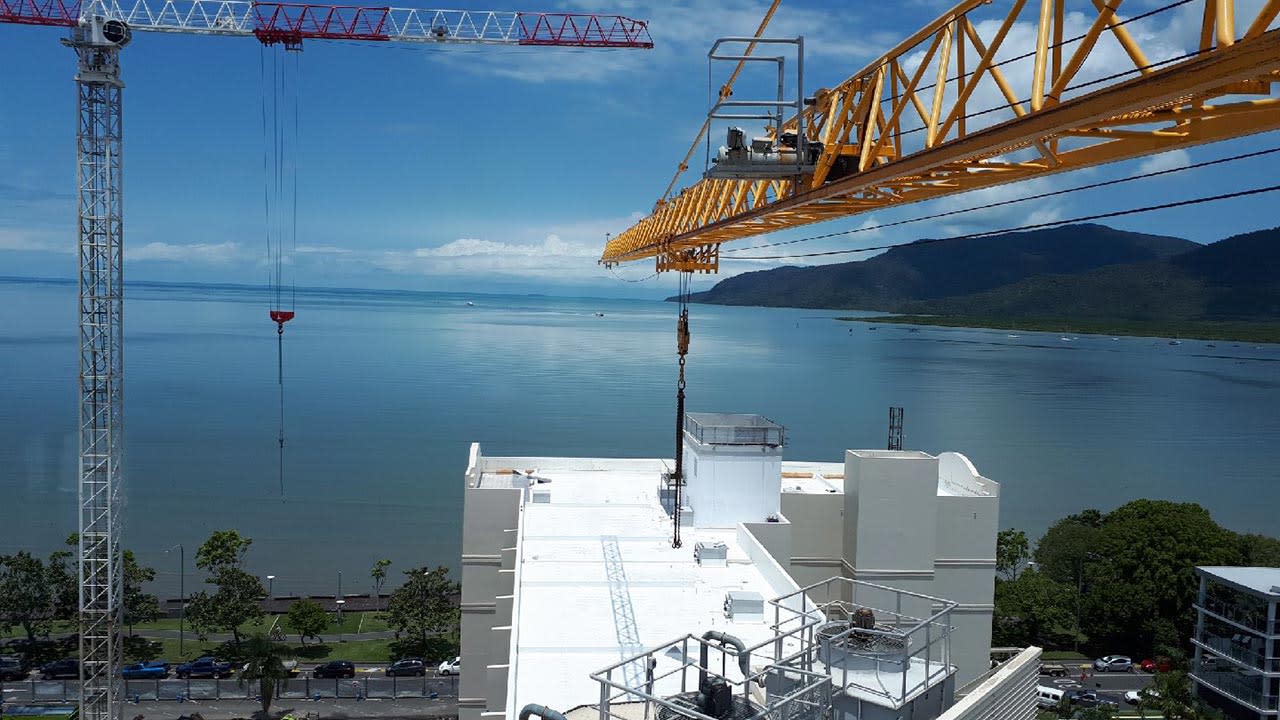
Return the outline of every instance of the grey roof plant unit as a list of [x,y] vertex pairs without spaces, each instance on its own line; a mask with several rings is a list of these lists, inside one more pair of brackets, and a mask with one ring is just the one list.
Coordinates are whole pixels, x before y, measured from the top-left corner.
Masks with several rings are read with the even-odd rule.
[[698,541],[695,545],[694,556],[699,565],[710,567],[727,567],[727,545],[721,541]]
[[726,618],[741,621],[762,621],[764,617],[764,598],[759,592],[732,590],[725,593],[724,611]]

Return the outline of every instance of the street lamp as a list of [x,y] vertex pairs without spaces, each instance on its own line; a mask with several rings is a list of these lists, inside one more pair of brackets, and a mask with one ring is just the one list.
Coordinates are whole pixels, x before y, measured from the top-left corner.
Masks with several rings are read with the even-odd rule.
[[166,554],[176,547],[180,552],[180,620],[179,653],[180,657],[184,655],[185,617],[185,549],[183,545],[179,543],[165,550]]

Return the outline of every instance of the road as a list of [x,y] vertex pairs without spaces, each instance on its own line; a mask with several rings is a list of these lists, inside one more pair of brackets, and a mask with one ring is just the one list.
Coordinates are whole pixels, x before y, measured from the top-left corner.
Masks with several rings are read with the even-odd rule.
[[1131,690],[1139,690],[1152,684],[1152,675],[1140,672],[1128,673],[1091,673],[1083,683],[1078,673],[1060,679],[1042,675],[1039,680],[1040,685],[1058,688],[1069,694],[1082,690],[1096,690],[1102,698],[1124,706],[1123,694]]
[[[456,699],[446,699],[355,700],[285,701],[273,703],[272,716],[277,718],[286,713],[291,713],[298,718],[305,718],[308,713],[315,713],[321,718],[347,718],[351,719],[370,718],[381,720],[440,718],[457,717]],[[190,701],[179,705],[169,701],[144,701],[127,705],[124,711],[125,717],[136,718],[140,716],[148,720],[169,720],[198,713],[205,720],[230,720],[250,717],[261,708],[257,702],[245,700],[221,700],[205,702]]]

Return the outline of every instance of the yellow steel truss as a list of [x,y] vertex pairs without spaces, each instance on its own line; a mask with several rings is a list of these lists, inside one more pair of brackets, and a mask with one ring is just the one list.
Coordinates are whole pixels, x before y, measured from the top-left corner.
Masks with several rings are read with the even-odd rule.
[[[1253,17],[1238,18],[1233,0],[1197,0],[1178,9],[1195,8],[1202,18],[1197,51],[1179,57],[1150,60],[1134,24],[1116,14],[1123,0],[1014,0],[1002,16],[973,17],[990,0],[965,0],[838,86],[817,91],[804,114],[807,137],[824,148],[811,174],[783,179],[702,179],[672,198],[659,201],[653,213],[607,243],[600,262],[611,265],[655,256],[658,271],[717,271],[720,243],[874,210],[1280,128],[1280,98],[1272,94],[1273,83],[1280,81],[1280,30],[1270,29],[1280,12],[1280,0],[1267,0]],[[1108,34],[1122,51],[1126,66],[1106,69],[1113,74],[1090,81],[1080,72]],[[1018,22],[1034,25],[1035,48],[1020,59],[996,61]],[[1082,15],[1088,31],[1066,38],[1068,22],[1078,23]],[[784,131],[798,126],[794,117]]]

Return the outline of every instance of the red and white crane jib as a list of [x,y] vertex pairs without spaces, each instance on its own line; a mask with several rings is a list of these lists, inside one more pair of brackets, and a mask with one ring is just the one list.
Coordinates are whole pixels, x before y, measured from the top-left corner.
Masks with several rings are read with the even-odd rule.
[[229,0],[134,0],[122,3],[117,0],[0,0],[0,22],[69,27],[77,25],[82,18],[97,16],[124,21],[135,31],[187,33],[255,37],[265,44],[298,45],[303,39],[318,39],[584,47],[651,48],[653,44],[645,22],[622,16],[585,13],[557,13],[445,10]]

